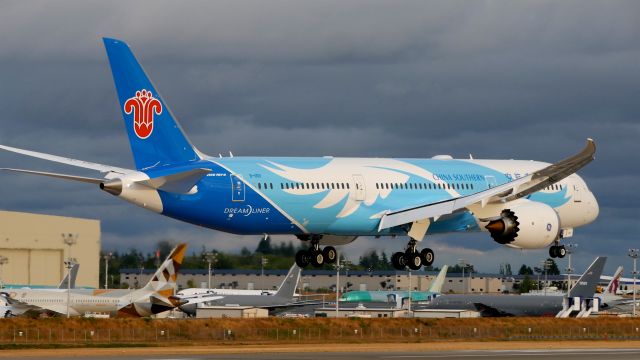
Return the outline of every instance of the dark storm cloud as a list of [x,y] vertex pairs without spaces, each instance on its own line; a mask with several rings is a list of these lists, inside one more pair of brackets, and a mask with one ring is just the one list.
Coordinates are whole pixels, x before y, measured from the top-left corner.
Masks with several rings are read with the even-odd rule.
[[[639,153],[640,75],[640,4],[636,2],[545,1],[429,2],[424,1],[350,2],[262,2],[13,2],[0,3],[0,110],[3,115],[0,143],[131,168],[132,162],[111,76],[100,38],[106,36],[122,38],[129,43],[196,145],[210,155],[232,151],[235,155],[368,156],[425,157],[443,153],[460,157],[533,159],[554,162],[579,150],[588,136],[598,140],[597,160],[581,172],[600,201],[601,215],[594,224],[576,231],[575,241],[581,243],[578,265],[585,267],[598,252],[614,257],[609,269],[623,261],[626,248],[637,245],[640,196],[635,189],[640,171],[632,157]],[[142,247],[149,250],[158,239],[168,237],[226,250],[255,246],[256,238],[229,235],[183,224],[120,202],[90,186],[2,173],[2,208],[101,219],[106,248]],[[427,241],[438,253],[438,261],[453,263],[459,257],[473,258],[481,270],[495,271],[498,259],[509,259],[514,267],[546,256],[544,250],[521,252],[496,246],[486,235],[455,235],[430,237]],[[0,165],[90,174],[80,170],[0,152]],[[363,239],[344,249],[352,257],[374,247],[394,251],[404,245],[405,239]]]

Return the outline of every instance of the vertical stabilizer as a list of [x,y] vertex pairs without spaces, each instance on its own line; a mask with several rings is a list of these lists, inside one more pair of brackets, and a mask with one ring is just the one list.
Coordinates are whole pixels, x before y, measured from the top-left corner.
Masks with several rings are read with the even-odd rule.
[[[76,280],[79,269],[79,263],[74,263],[72,267],[59,284],[57,289],[65,289],[69,288],[73,289],[75,288]],[[71,282],[70,285],[69,283],[68,285],[69,278]],[[70,273],[70,277],[69,276]]]
[[623,266],[619,266],[613,276],[605,291],[605,293],[612,295],[616,295],[619,288],[619,282],[622,275],[623,270]]
[[186,251],[187,245],[183,243],[176,246],[170,253],[165,260],[157,270],[149,282],[145,285],[144,290],[151,290],[163,296],[167,297],[173,295],[177,286],[177,280],[178,272],[183,261]]
[[137,170],[142,170],[154,167],[184,163],[200,159],[198,152],[188,139],[170,110],[126,43],[118,39],[103,38],[118,96],[121,109]]
[[274,296],[276,296],[289,299],[293,298],[296,289],[298,284],[301,272],[301,269],[294,263],[290,269],[286,277],[283,281]]
[[428,290],[430,292],[437,293],[441,293],[448,269],[448,265],[444,265],[442,269],[441,269],[439,273],[430,286]]
[[568,295],[571,298],[579,297],[583,299],[588,298],[592,298],[596,292],[596,288],[600,279],[607,257],[597,257],[594,261],[571,289]]

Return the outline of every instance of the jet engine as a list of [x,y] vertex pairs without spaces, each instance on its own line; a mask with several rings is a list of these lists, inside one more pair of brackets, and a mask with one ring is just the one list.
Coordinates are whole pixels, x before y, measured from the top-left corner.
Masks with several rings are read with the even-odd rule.
[[543,248],[547,246],[557,239],[560,229],[560,221],[558,215],[555,210],[546,204],[534,202],[521,203],[502,210],[499,216],[494,218],[488,219],[488,223],[485,227],[490,233],[492,238],[500,244],[516,248],[532,249]]

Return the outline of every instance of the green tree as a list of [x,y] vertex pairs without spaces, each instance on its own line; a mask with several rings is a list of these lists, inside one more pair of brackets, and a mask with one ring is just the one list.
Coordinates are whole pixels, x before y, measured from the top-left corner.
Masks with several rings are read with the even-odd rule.
[[518,275],[533,275],[533,273],[534,273],[532,268],[524,264],[523,264],[519,270]]
[[519,288],[519,292],[522,293],[526,293],[530,291],[535,288],[535,284],[529,276],[530,275],[525,275],[525,276]]
[[255,253],[268,254],[272,254],[273,252],[272,246],[271,244],[271,240],[269,236],[264,236],[260,241],[255,251]]

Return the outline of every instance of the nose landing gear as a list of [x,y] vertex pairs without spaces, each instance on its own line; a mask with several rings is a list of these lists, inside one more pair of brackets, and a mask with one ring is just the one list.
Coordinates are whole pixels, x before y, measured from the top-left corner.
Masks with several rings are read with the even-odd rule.
[[552,245],[549,249],[549,254],[551,258],[563,258],[565,257],[567,253],[566,249],[564,245]]

